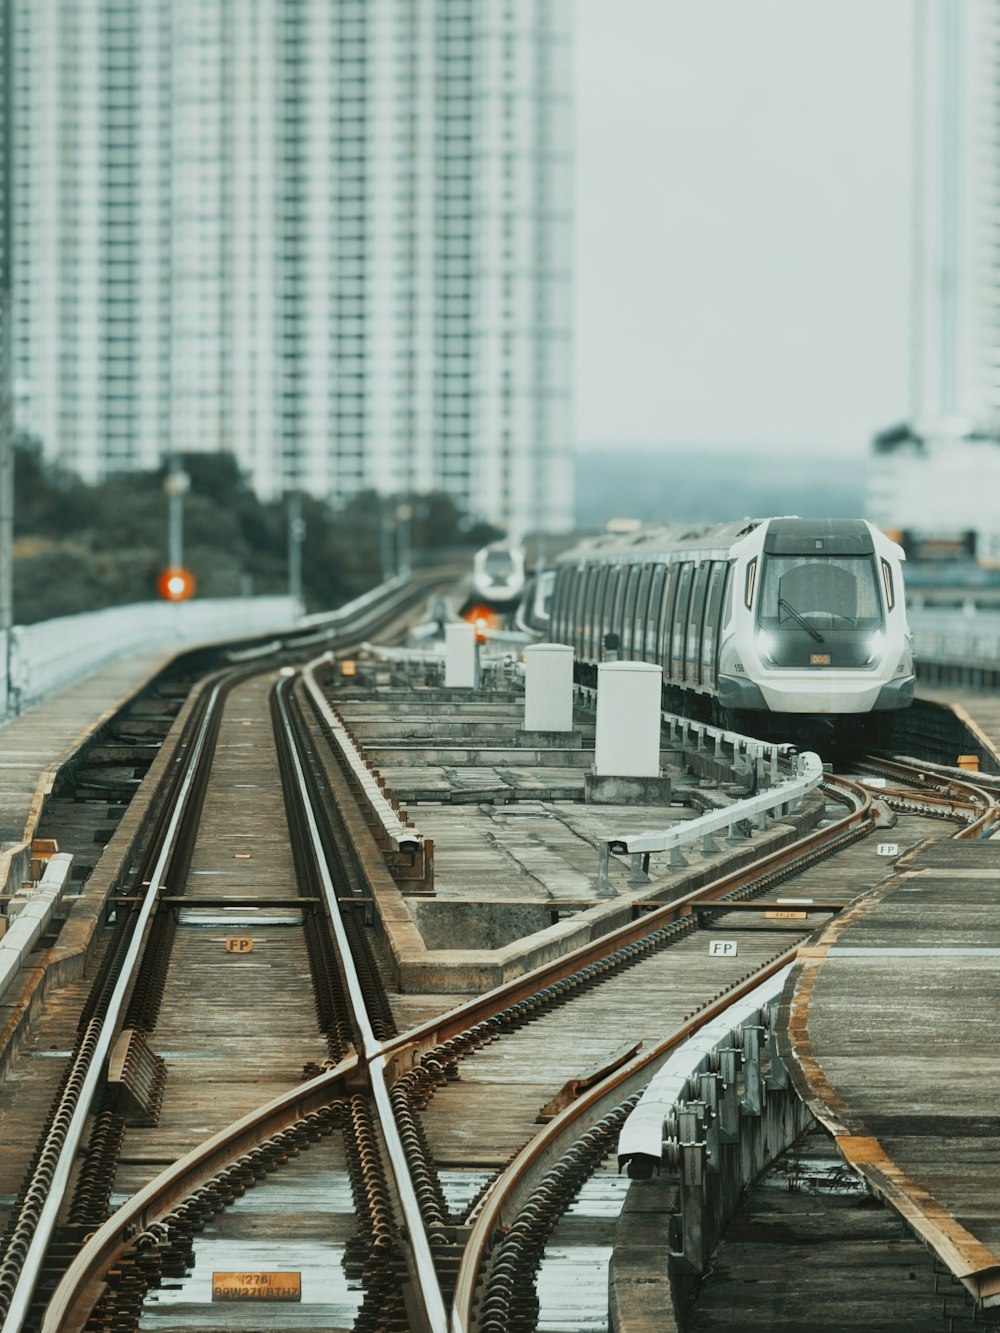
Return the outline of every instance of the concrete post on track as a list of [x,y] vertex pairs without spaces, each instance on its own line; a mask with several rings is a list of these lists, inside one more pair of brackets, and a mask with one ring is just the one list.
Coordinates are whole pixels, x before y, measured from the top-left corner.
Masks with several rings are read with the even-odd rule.
[[670,778],[661,775],[660,766],[662,668],[645,662],[624,661],[600,664],[598,668],[595,757],[594,770],[585,777],[586,801],[596,803],[669,805],[671,796]]
[[582,748],[582,732],[574,730],[573,705],[573,677],[574,651],[569,645],[542,643],[527,647],[524,653],[525,675],[525,704],[523,725],[518,739],[522,746],[536,747],[557,746],[561,748]]
[[447,624],[445,634],[445,688],[461,688],[476,689],[479,683],[479,655],[475,627],[467,622]]

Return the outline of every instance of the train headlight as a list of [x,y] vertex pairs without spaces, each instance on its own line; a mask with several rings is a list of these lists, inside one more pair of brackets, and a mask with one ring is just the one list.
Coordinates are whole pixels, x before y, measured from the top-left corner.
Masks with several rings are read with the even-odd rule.
[[766,630],[758,630],[755,636],[755,645],[760,656],[768,660],[772,659],[777,646],[777,641],[774,634]]
[[866,644],[867,654],[866,665],[871,665],[877,663],[880,659],[883,653],[885,646],[885,634],[880,630],[876,630],[869,635]]

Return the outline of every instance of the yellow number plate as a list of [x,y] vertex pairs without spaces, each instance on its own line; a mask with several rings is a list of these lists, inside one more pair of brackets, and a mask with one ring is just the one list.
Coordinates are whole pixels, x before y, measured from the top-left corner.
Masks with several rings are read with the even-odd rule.
[[297,1272],[258,1271],[254,1272],[212,1272],[212,1301],[255,1300],[301,1301],[301,1273]]
[[816,666],[828,666],[832,663],[830,654],[813,653],[810,658],[811,665]]

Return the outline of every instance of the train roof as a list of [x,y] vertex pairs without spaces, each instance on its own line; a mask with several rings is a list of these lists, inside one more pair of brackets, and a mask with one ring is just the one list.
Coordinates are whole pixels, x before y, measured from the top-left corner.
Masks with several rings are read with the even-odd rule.
[[649,525],[628,533],[602,533],[571,548],[558,557],[556,563],[570,563],[599,556],[613,558],[634,555],[653,555],[680,550],[711,550],[726,549],[761,525],[766,519],[745,518],[721,524],[685,524]]

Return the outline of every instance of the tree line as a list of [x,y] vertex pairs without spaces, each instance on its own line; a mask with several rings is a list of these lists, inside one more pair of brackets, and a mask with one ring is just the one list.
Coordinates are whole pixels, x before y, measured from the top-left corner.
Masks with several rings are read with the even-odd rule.
[[[157,597],[157,580],[167,564],[168,522],[164,469],[115,475],[96,485],[44,460],[38,445],[21,440],[15,452],[14,620],[21,624]],[[368,489],[337,508],[305,495],[300,504],[306,531],[301,548],[303,598],[308,612],[328,610],[363,592],[394,571],[404,543],[414,563],[429,559],[435,551],[457,546],[479,547],[499,535],[494,528],[467,520],[449,496],[438,493],[387,499]],[[190,478],[190,489],[184,499],[184,565],[195,575],[198,597],[227,597],[286,593],[289,586],[288,505],[283,501],[263,502],[250,489],[231,454],[183,454],[179,462]]]

